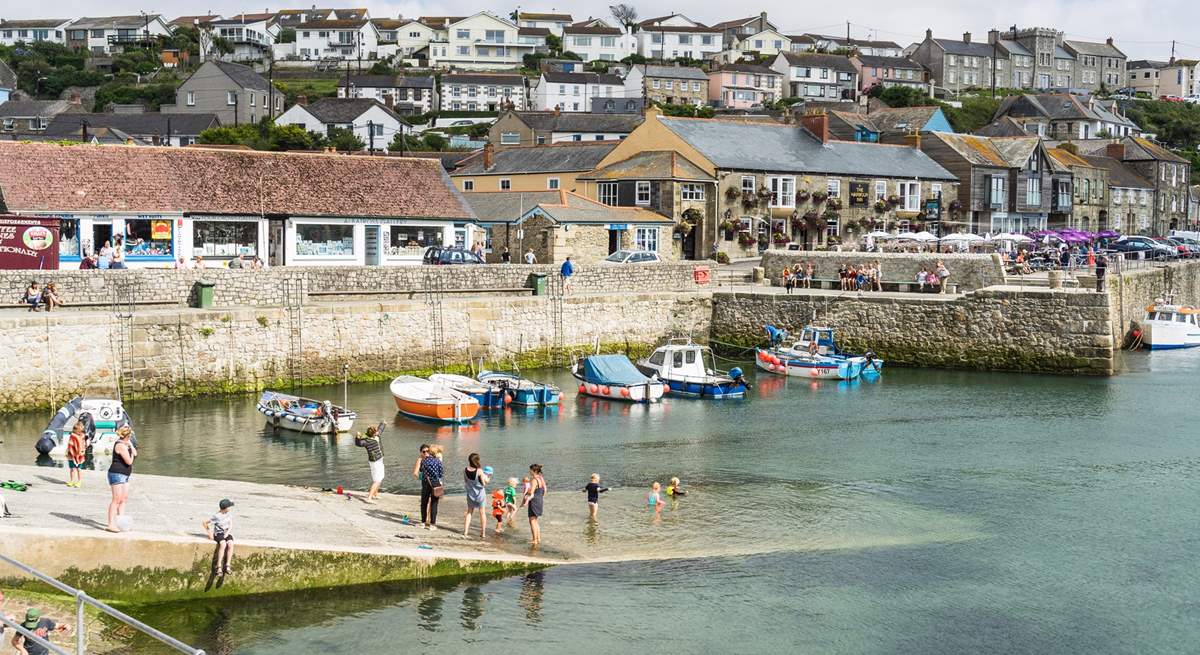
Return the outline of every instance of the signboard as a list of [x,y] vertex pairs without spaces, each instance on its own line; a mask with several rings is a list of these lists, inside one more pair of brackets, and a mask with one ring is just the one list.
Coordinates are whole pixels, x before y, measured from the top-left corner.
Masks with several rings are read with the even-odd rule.
[[172,236],[171,220],[155,220],[151,222],[151,240],[170,240]]
[[0,269],[13,270],[45,270],[58,268],[59,244],[59,219],[54,219],[0,215]]
[[608,229],[614,231],[626,231],[630,228],[628,224],[617,224],[608,224]]
[[849,183],[849,204],[852,206],[864,206],[868,204],[869,194],[869,183],[865,182],[855,182],[853,181]]
[[927,199],[925,202],[925,212],[928,220],[940,220],[940,199]]

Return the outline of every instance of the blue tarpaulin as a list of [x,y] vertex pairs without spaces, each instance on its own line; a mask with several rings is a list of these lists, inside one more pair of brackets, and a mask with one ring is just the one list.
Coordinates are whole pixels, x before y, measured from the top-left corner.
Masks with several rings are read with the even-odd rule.
[[606,355],[595,355],[584,358],[580,368],[584,380],[591,383],[602,384],[633,385],[646,383],[649,379],[639,371],[626,356],[617,354],[608,354]]

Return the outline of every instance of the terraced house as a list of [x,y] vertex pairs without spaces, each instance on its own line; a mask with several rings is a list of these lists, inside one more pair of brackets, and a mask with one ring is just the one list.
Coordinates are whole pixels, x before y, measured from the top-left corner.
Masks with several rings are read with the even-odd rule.
[[616,27],[612,27],[603,21],[598,20],[583,24],[570,25],[562,29],[563,48],[580,56],[583,61],[620,61],[634,52],[635,40],[633,36]]
[[1155,200],[1150,216],[1149,233],[1162,235],[1173,229],[1181,229],[1189,223],[1188,213],[1189,186],[1192,179],[1190,162],[1144,137],[1126,137],[1119,140],[1095,139],[1076,143],[1081,151],[1094,155],[1104,155],[1120,161],[1153,185]]
[[644,98],[649,102],[665,104],[689,104],[699,106],[707,103],[709,94],[709,77],[704,71],[698,68],[675,65],[666,66],[648,64],[633,66],[624,79],[625,98]]
[[71,23],[71,19],[51,19],[0,20],[0,45],[11,46],[21,42],[30,43],[46,41],[61,44],[65,43],[67,26]]
[[722,30],[710,27],[692,20],[681,14],[672,14],[642,21],[637,32],[638,54],[651,59],[662,60],[670,60],[684,58],[703,61],[724,50]]
[[716,106],[731,109],[743,109],[760,108],[765,104],[778,100],[783,92],[782,74],[766,66],[753,64],[727,64],[718,69],[709,72],[709,100]]
[[337,97],[342,98],[373,98],[388,106],[401,115],[410,115],[426,113],[436,110],[438,106],[435,77],[388,75],[357,75],[339,79]]
[[1105,42],[1099,43],[1071,40],[1063,40],[1063,48],[1076,57],[1077,87],[1091,91],[1107,90],[1112,92],[1126,87],[1127,75],[1126,66],[1127,56],[1115,45],[1112,37],[1108,37]]
[[461,73],[443,74],[441,81],[440,109],[444,110],[457,111],[487,111],[492,112],[507,108],[523,111],[528,106],[526,94],[526,77],[517,74]]
[[995,115],[995,119],[1010,118],[1022,126],[1026,133],[1054,139],[1081,139],[1119,137],[1141,134],[1140,128],[1122,114],[1120,108],[1115,102],[1099,100],[1094,96],[1083,96],[1066,93],[1040,93],[1006,97],[1001,103]]
[[1117,159],[1100,155],[1080,155],[1089,164],[1106,171],[1108,180],[1108,203],[1107,212],[1101,214],[1097,229],[1102,230],[1110,229],[1130,234],[1150,234],[1151,213],[1156,205],[1154,191],[1154,185]]
[[[1067,227],[1088,231],[1106,230],[1109,222],[1109,172],[1107,168],[1094,164],[1079,154],[1077,148],[1069,144],[1046,149],[1052,169],[1059,177],[1054,186],[1049,228]],[[1069,176],[1069,184],[1063,184],[1062,176]]]
[[776,56],[770,67],[783,76],[784,91],[786,96],[814,100],[853,100],[857,98],[860,85],[858,70],[848,57],[830,54],[782,52]]

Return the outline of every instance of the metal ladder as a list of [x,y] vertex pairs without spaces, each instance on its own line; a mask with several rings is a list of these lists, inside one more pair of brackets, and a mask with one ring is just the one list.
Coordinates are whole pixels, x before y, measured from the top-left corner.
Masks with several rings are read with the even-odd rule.
[[430,362],[431,372],[444,372],[446,362],[445,357],[445,345],[443,307],[444,291],[441,277],[427,270],[424,275],[424,292],[425,302],[429,312],[429,318],[431,330],[431,343]]
[[561,276],[555,274],[547,275],[547,294],[551,309],[551,318],[553,329],[553,338],[551,360],[555,366],[560,367],[564,365],[563,359],[564,347],[563,304],[563,281]]
[[295,393],[302,388],[304,376],[303,347],[303,310],[305,295],[305,280],[303,276],[294,276],[286,278],[283,282],[284,300],[283,305],[287,316],[288,342],[287,372],[291,391]]
[[124,400],[126,394],[132,391],[133,387],[135,366],[132,343],[132,328],[135,311],[136,283],[132,278],[113,286],[111,308],[114,319],[114,327],[112,335],[112,344],[117,372],[117,400]]

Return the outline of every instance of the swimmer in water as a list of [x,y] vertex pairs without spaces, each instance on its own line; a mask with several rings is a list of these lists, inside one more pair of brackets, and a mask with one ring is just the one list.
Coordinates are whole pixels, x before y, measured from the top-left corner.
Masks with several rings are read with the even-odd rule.
[[593,473],[590,478],[590,482],[581,490],[587,492],[587,500],[589,512],[589,520],[594,523],[597,519],[599,494],[608,491],[608,488],[600,486],[600,477],[598,473]]
[[649,509],[653,510],[656,514],[660,514],[662,509],[665,504],[661,499],[660,492],[661,487],[660,483],[656,481],[651,485],[651,489],[647,499],[647,505]]
[[673,499],[687,495],[687,491],[682,488],[679,477],[672,477],[669,485],[666,490],[666,494]]

